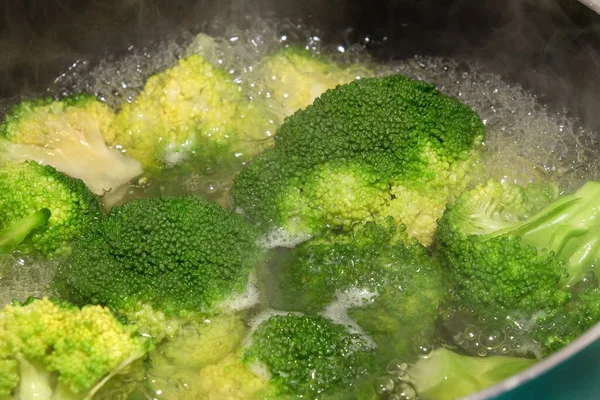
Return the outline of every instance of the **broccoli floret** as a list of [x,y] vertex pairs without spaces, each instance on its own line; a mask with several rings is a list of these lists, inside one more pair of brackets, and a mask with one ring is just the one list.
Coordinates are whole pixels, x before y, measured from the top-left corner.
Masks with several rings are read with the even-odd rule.
[[[360,380],[367,377],[374,365],[373,351],[362,337],[348,332],[345,326],[339,325],[321,316],[274,315],[259,325],[251,337],[251,342],[245,351],[244,358],[246,365],[261,376],[268,378],[271,392],[277,396],[284,396],[322,398],[337,392],[352,393],[360,386]],[[341,398],[353,398],[350,394]]]
[[328,91],[310,106],[286,119],[275,137],[275,146],[265,151],[236,178],[232,192],[234,204],[254,220],[269,228],[282,227],[293,233],[318,233],[328,228],[348,228],[356,222],[393,216],[398,223],[404,223],[410,236],[418,238],[423,244],[429,244],[436,227],[436,220],[442,213],[446,203],[462,191],[468,183],[469,171],[478,158],[478,148],[484,136],[484,127],[476,113],[453,98],[447,97],[425,82],[412,80],[400,75],[381,78],[364,78]]
[[212,314],[217,312],[220,302],[245,289],[250,270],[257,260],[258,251],[254,229],[240,215],[232,214],[217,204],[194,196],[139,199],[114,208],[105,221],[96,225],[86,234],[79,237],[75,245],[76,250],[59,268],[56,280],[59,293],[78,304],[92,303],[105,305],[139,325],[140,331],[162,337],[177,330],[179,318],[188,319],[193,314]]
[[400,355],[407,357],[412,354],[418,338],[430,336],[433,331],[439,305],[445,293],[445,284],[442,270],[430,257],[427,250],[414,239],[409,239],[404,227],[397,227],[391,217],[379,224],[372,222],[354,226],[351,232],[344,234],[331,234],[304,242],[282,258],[274,261],[275,267],[268,272],[275,289],[271,295],[273,307],[291,311],[314,312],[322,310],[336,300],[343,307],[344,300],[337,298],[342,294],[357,290],[365,292],[366,301],[346,301],[349,315],[372,337],[382,353]]
[[47,208],[42,208],[41,210],[34,213],[17,221],[11,225],[1,230],[0,231],[0,253],[5,254],[9,253],[16,249],[31,232],[33,230],[46,224],[51,214]]
[[188,158],[206,164],[224,161],[220,164],[238,163],[261,151],[264,141],[272,135],[271,116],[256,102],[249,102],[245,100],[238,86],[234,84],[224,71],[215,68],[200,56],[194,55],[180,60],[178,64],[149,78],[143,90],[130,104],[126,104],[118,115],[115,124],[115,137],[109,143],[124,149],[126,153],[141,161],[145,169],[156,171],[162,168],[177,165]]
[[580,293],[576,294],[574,299],[561,308],[556,310],[542,311],[533,315],[530,330],[531,335],[542,347],[544,357],[560,349],[573,341],[593,326],[600,321],[600,291],[595,284],[589,286]]
[[236,314],[227,313],[201,319],[182,326],[170,340],[162,342],[157,349],[164,363],[173,366],[198,369],[218,362],[228,354],[236,350],[246,336],[248,329],[245,323],[243,314]]
[[29,252],[36,251],[48,257],[61,256],[67,254],[70,248],[70,243],[74,236],[87,229],[90,225],[103,218],[101,207],[97,199],[81,180],[68,177],[51,166],[44,166],[32,161],[18,164],[9,163],[0,168],[0,226],[8,227],[29,216],[43,209],[47,209],[51,212],[48,222],[32,230],[17,248],[22,251]]
[[[159,399],[195,400],[200,399],[226,399],[237,400],[262,399],[280,399],[281,397],[271,396],[267,379],[257,376],[245,366],[239,352],[231,352],[216,363],[208,365],[201,369],[181,368],[174,365],[162,363],[149,369],[146,376],[143,393],[151,393],[152,398]],[[151,363],[156,364],[156,358]]]
[[532,359],[502,356],[480,357],[472,357],[459,354],[443,348],[434,349],[427,357],[421,359],[414,364],[408,365],[393,361],[388,367],[389,376],[382,377],[378,384],[386,389],[386,393],[408,393],[417,394],[419,399],[433,400],[457,399],[484,389],[501,381],[533,365],[537,361]]
[[18,304],[6,306],[0,312],[0,367],[3,372],[0,376],[0,396],[11,396],[16,399],[74,399],[91,398],[98,389],[113,376],[124,370],[130,363],[142,357],[153,348],[152,342],[138,334],[133,327],[124,325],[106,308],[98,306],[87,306],[80,309],[64,302],[58,303],[45,298],[32,300],[22,305]]
[[373,75],[373,73],[365,68],[360,68],[356,65],[348,66],[339,65],[326,57],[299,47],[287,47],[263,58],[258,67],[258,79],[254,84],[262,87],[268,97],[274,100],[280,109],[277,113],[281,121],[287,116],[293,114],[296,110],[303,109],[309,105],[318,97],[327,90],[357,79]]
[[113,128],[115,116],[112,109],[91,95],[82,94],[55,101],[51,99],[40,99],[24,101],[16,106],[6,115],[4,123],[0,127],[0,162],[18,162],[32,160],[41,164],[50,165],[72,177],[82,179],[94,193],[100,195],[113,190],[142,174],[141,163],[108,146],[104,143],[113,139],[115,135]]
[[147,371],[144,386],[154,397],[159,398],[212,398],[219,395],[225,398],[254,398],[247,393],[255,394],[258,389],[266,386],[266,382],[255,376],[242,365],[239,350],[250,329],[244,322],[244,313],[238,314],[223,314],[189,323],[185,325],[170,339],[161,343],[150,355],[149,367]]
[[483,306],[493,309],[503,309],[529,312],[560,307],[571,298],[569,288],[582,279],[590,270],[598,258],[598,200],[600,196],[600,184],[590,181],[574,194],[561,196],[538,210],[543,202],[536,198],[530,200],[529,192],[517,185],[491,181],[463,194],[454,205],[449,207],[439,222],[439,247],[458,286],[458,294],[463,301],[476,308]]
[[213,398],[250,399],[254,398],[273,399],[309,397],[314,398],[356,398],[356,392],[373,394],[372,385],[368,379],[374,368],[372,350],[363,338],[348,332],[346,327],[319,316],[275,315],[260,323],[246,344],[240,348],[250,329],[243,322],[242,315],[233,316],[216,316],[214,327],[202,326],[192,334],[194,344],[191,348],[179,345],[171,347],[172,341],[163,342],[150,356],[150,365],[144,384],[147,391],[157,398],[180,398],[184,399]]

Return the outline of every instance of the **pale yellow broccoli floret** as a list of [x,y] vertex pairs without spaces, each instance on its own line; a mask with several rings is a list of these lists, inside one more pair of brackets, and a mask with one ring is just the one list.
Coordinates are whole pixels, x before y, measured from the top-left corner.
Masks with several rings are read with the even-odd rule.
[[199,159],[219,157],[221,152],[234,153],[260,151],[238,145],[241,140],[263,140],[269,136],[269,117],[264,115],[260,107],[245,100],[238,86],[229,78],[225,72],[214,67],[198,54],[180,60],[178,64],[149,78],[143,90],[132,103],[126,104],[118,115],[115,127],[116,136],[110,143],[125,150],[127,154],[141,161],[146,168],[155,169],[176,165],[190,158]]
[[98,306],[87,306],[80,309],[63,303],[57,304],[47,299],[38,299],[24,305],[9,305],[0,311],[0,366],[2,370],[0,377],[0,398],[14,394],[21,399],[45,398],[50,399],[72,400],[92,397],[97,390],[114,375],[123,371],[127,365],[146,354],[152,347],[151,341],[137,334],[133,327],[122,325],[119,321],[108,309]]
[[281,50],[266,58],[259,68],[261,78],[270,98],[274,99],[281,107],[281,117],[289,116],[299,109],[303,109],[309,105],[324,92],[339,85],[345,84],[361,77],[372,75],[368,70],[354,66],[341,66],[323,56],[318,56],[304,49],[292,47]]
[[51,166],[72,177],[82,179],[93,193],[100,195],[114,190],[143,173],[140,162],[123,154],[118,150],[107,146],[106,141],[111,142],[116,134],[113,128],[115,115],[112,109],[92,96],[83,94],[56,101],[49,99],[25,101],[17,105],[7,114],[3,123],[0,127],[0,149],[0,160],[18,163],[28,160]]

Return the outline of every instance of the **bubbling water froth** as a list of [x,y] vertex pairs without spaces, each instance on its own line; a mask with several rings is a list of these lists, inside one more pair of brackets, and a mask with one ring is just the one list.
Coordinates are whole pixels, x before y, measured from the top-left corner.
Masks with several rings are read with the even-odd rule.
[[57,268],[57,263],[35,258],[33,256],[21,254],[17,252],[12,254],[4,254],[0,255],[0,309],[3,305],[10,304],[15,300],[23,302],[30,297],[39,297],[52,296],[55,294],[50,287],[53,278]]
[[[180,33],[177,38],[146,48],[130,47],[122,58],[111,56],[97,62],[79,60],[55,80],[49,91],[58,97],[74,93],[89,92],[117,109],[125,102],[131,102],[142,88],[149,76],[176,64],[179,58],[195,54],[201,55],[216,67],[221,68],[229,74],[232,82],[244,87],[250,101],[257,96],[265,96],[263,84],[256,80],[255,72],[262,57],[290,45],[299,45],[315,53],[328,55],[333,60],[357,65],[361,68],[374,69],[377,77],[398,73],[433,83],[442,92],[456,97],[479,113],[487,129],[486,145],[488,150],[483,158],[487,176],[522,184],[547,179],[558,179],[566,191],[578,188],[586,179],[600,177],[600,163],[597,156],[598,140],[593,132],[587,132],[568,117],[566,111],[552,115],[530,94],[517,85],[506,84],[501,77],[482,70],[476,63],[462,60],[430,57],[420,57],[374,66],[362,43],[326,43],[321,32],[301,23],[267,20],[257,20],[249,29],[243,29],[218,21],[209,26],[208,31],[197,35],[187,32]],[[182,160],[176,156],[171,162],[177,163]]]

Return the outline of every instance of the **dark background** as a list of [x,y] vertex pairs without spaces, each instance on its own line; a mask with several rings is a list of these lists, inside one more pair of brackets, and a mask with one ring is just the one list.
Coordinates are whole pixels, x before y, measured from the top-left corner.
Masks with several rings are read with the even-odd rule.
[[501,73],[507,79],[520,83],[540,96],[542,102],[554,107],[567,107],[587,125],[600,131],[600,17],[575,0],[502,0],[492,1],[470,0],[377,0],[365,1],[319,0],[227,1],[205,0],[190,1],[180,0],[0,0],[0,98],[39,93],[61,72],[78,59],[93,59],[109,53],[117,54],[130,45],[148,45],[184,30],[198,32],[205,29],[216,17],[242,25],[251,23],[256,15],[295,19],[300,18],[326,32],[325,39],[355,41],[367,36],[371,38],[370,51],[377,57],[383,59],[411,57],[416,54],[445,55],[466,55],[480,59],[493,71]]

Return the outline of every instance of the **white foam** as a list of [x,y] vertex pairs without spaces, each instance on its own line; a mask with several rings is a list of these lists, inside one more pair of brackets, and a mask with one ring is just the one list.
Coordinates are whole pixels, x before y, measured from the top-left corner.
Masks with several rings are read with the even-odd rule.
[[251,272],[249,275],[248,280],[244,292],[235,294],[232,298],[226,300],[220,304],[219,308],[223,310],[223,312],[235,313],[250,308],[258,303],[260,294],[258,287],[258,280],[255,273]]
[[337,292],[333,301],[328,305],[321,314],[324,317],[329,319],[338,324],[346,326],[349,332],[360,335],[365,341],[368,347],[375,348],[376,344],[370,336],[366,334],[362,328],[349,316],[348,311],[349,309],[363,306],[376,298],[378,294],[367,289],[355,288],[351,288],[342,292]]

